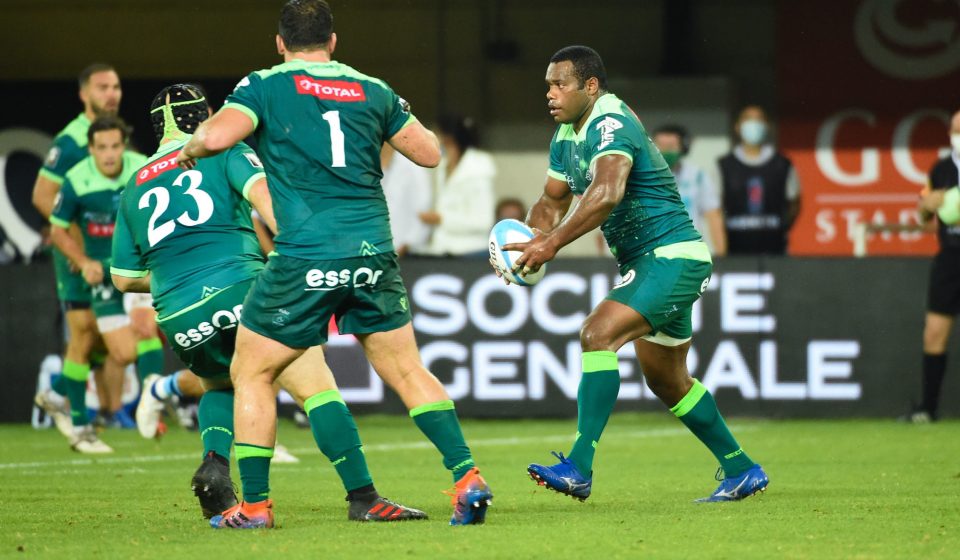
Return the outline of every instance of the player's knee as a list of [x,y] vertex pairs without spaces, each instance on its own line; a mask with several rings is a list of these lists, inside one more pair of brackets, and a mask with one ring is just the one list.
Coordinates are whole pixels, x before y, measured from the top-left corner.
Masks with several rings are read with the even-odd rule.
[[583,326],[580,332],[580,340],[581,348],[583,352],[610,350],[611,344],[611,338],[602,326],[595,322],[588,320]]

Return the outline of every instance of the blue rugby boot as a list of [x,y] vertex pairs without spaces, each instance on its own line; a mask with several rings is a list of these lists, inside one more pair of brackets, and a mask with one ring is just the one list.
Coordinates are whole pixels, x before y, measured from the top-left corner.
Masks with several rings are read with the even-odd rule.
[[747,471],[736,477],[721,477],[722,469],[718,469],[717,478],[721,483],[717,489],[708,497],[697,499],[696,502],[715,502],[738,501],[765,490],[769,483],[768,477],[760,465],[756,464]]
[[489,486],[481,475],[478,469],[474,467],[455,484],[453,490],[443,492],[451,497],[451,504],[455,508],[450,520],[450,525],[460,525],[483,524],[488,506],[492,505],[493,495]]
[[530,464],[527,469],[531,478],[539,485],[582,501],[586,500],[590,495],[592,487],[592,472],[590,477],[584,477],[572,462],[561,453],[550,452],[561,461],[557,465],[549,466],[534,464]]

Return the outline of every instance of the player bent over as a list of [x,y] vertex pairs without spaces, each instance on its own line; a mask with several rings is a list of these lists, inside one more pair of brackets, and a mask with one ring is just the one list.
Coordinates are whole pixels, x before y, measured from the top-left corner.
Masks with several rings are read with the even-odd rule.
[[[128,128],[118,117],[104,116],[96,119],[87,129],[88,143],[91,156],[74,166],[66,175],[50,218],[52,242],[81,272],[91,291],[91,304],[97,325],[109,353],[108,359],[114,360],[121,378],[107,380],[113,384],[122,384],[122,369],[134,362],[136,355],[136,341],[123,307],[122,294],[116,290],[104,273],[109,264],[114,223],[121,190],[127,180],[145,159],[142,155],[126,151]],[[110,452],[110,448],[98,440],[91,426],[83,422],[84,401],[89,367],[69,362],[64,370],[75,428],[71,444],[76,449],[80,446],[96,448],[96,452]],[[72,222],[80,227],[83,240],[82,246],[68,233]]]
[[271,258],[246,299],[231,373],[236,389],[237,448],[252,460],[240,466],[245,504],[223,518],[223,526],[242,526],[246,515],[272,507],[268,498],[268,456],[275,440],[276,407],[271,388],[273,380],[308,348],[325,342],[330,316],[337,316],[339,331],[356,335],[375,370],[399,394],[418,427],[436,445],[454,478],[452,525],[482,523],[492,492],[475,467],[452,403],[440,382],[422,365],[412,329],[409,306],[390,235],[387,206],[381,188],[380,150],[384,141],[421,166],[435,166],[439,161],[439,142],[409,113],[409,105],[383,82],[330,59],[336,45],[329,5],[321,0],[291,0],[282,7],[276,46],[285,63],[244,77],[221,110],[202,126],[177,157],[183,167],[192,168],[198,160],[221,152],[255,131],[270,181],[270,189],[277,218],[276,256]]
[[[136,173],[122,194],[113,251],[112,279],[122,291],[152,291],[160,327],[183,362],[201,378],[206,391],[200,401],[199,418],[205,460],[194,476],[193,485],[206,515],[215,515],[237,504],[229,478],[228,456],[234,437],[234,394],[229,374],[244,298],[264,264],[250,220],[250,201],[269,222],[273,222],[273,212],[262,166],[253,151],[241,143],[185,172],[173,162],[198,124],[208,117],[207,104],[198,89],[188,85],[173,85],[161,91],[151,104],[151,117],[161,147]],[[384,499],[377,493],[366,465],[357,428],[334,383],[319,347],[304,353],[281,377],[281,381],[305,407],[319,448],[331,460],[348,492],[350,520],[390,521],[427,518],[424,513]],[[237,443],[235,451],[242,474],[250,462],[270,461],[272,449]],[[272,527],[274,518],[269,507],[247,512],[244,527]],[[275,418],[268,418],[271,431],[276,428]]]
[[[584,46],[572,46],[560,50],[552,57],[546,73],[548,109],[559,125],[552,141],[545,191],[530,212],[526,224],[541,231],[528,243],[504,245],[504,249],[524,251],[516,262],[517,272],[531,273],[553,258],[559,249],[599,226],[619,266],[622,279],[586,319],[581,331],[583,373],[578,392],[578,432],[569,457],[554,453],[561,461],[553,466],[530,464],[528,472],[537,483],[582,500],[591,495],[593,454],[617,399],[620,383],[616,351],[632,341],[648,386],[717,458],[725,475],[715,493],[701,501],[737,501],[765,489],[769,481],[762,468],[747,455],[728,430],[709,391],[686,370],[686,358],[691,338],[691,306],[705,289],[712,271],[712,259],[681,202],[673,175],[634,113],[616,96],[606,91],[606,73],[598,53]],[[564,219],[574,195],[581,197],[574,211]]]

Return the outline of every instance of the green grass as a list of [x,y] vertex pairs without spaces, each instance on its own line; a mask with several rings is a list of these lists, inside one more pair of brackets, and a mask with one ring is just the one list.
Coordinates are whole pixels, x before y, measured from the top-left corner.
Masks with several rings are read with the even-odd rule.
[[301,464],[273,466],[272,491],[279,528],[273,531],[213,532],[202,518],[187,485],[201,455],[197,435],[173,429],[162,442],[141,441],[135,432],[108,431],[103,438],[118,451],[105,460],[72,454],[56,430],[37,432],[26,426],[0,425],[0,557],[121,558],[206,558],[213,560],[256,557],[317,558],[639,558],[960,558],[960,423],[953,421],[927,426],[900,425],[889,421],[736,421],[731,424],[743,445],[772,477],[767,494],[730,504],[691,504],[714,488],[714,461],[702,446],[669,415],[624,414],[613,417],[598,452],[593,496],[584,504],[537,487],[525,476],[525,465],[532,461],[550,461],[549,449],[568,450],[574,421],[465,421],[464,429],[484,474],[496,496],[486,526],[449,528],[449,499],[440,492],[451,484],[435,452],[406,417],[367,417],[358,419],[372,472],[382,494],[430,513],[430,521],[404,524],[360,524],[347,521],[344,494],[332,468],[315,449],[310,434],[283,423],[279,439],[302,458]]

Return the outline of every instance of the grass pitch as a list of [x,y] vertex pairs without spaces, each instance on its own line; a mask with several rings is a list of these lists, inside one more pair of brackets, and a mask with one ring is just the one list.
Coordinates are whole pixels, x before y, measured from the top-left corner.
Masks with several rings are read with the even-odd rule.
[[495,496],[486,526],[449,528],[450,499],[439,492],[451,485],[439,457],[406,417],[360,417],[358,421],[378,489],[387,497],[429,512],[430,521],[389,524],[347,522],[345,496],[333,469],[314,447],[311,434],[284,422],[279,440],[302,458],[301,464],[272,467],[272,492],[279,529],[269,531],[212,531],[201,517],[188,482],[201,457],[198,435],[174,428],[161,442],[143,441],[135,432],[111,430],[102,436],[118,452],[103,459],[73,454],[55,429],[37,432],[26,426],[0,425],[0,558],[344,558],[704,558],[960,558],[960,423],[952,420],[929,426],[902,425],[889,421],[735,421],[730,424],[746,450],[765,467],[772,481],[767,493],[736,504],[691,504],[714,489],[715,462],[699,442],[668,414],[622,414],[613,416],[598,451],[593,494],[584,504],[538,487],[524,473],[527,462],[551,462],[550,449],[569,450],[575,421],[467,421],[463,428]]

